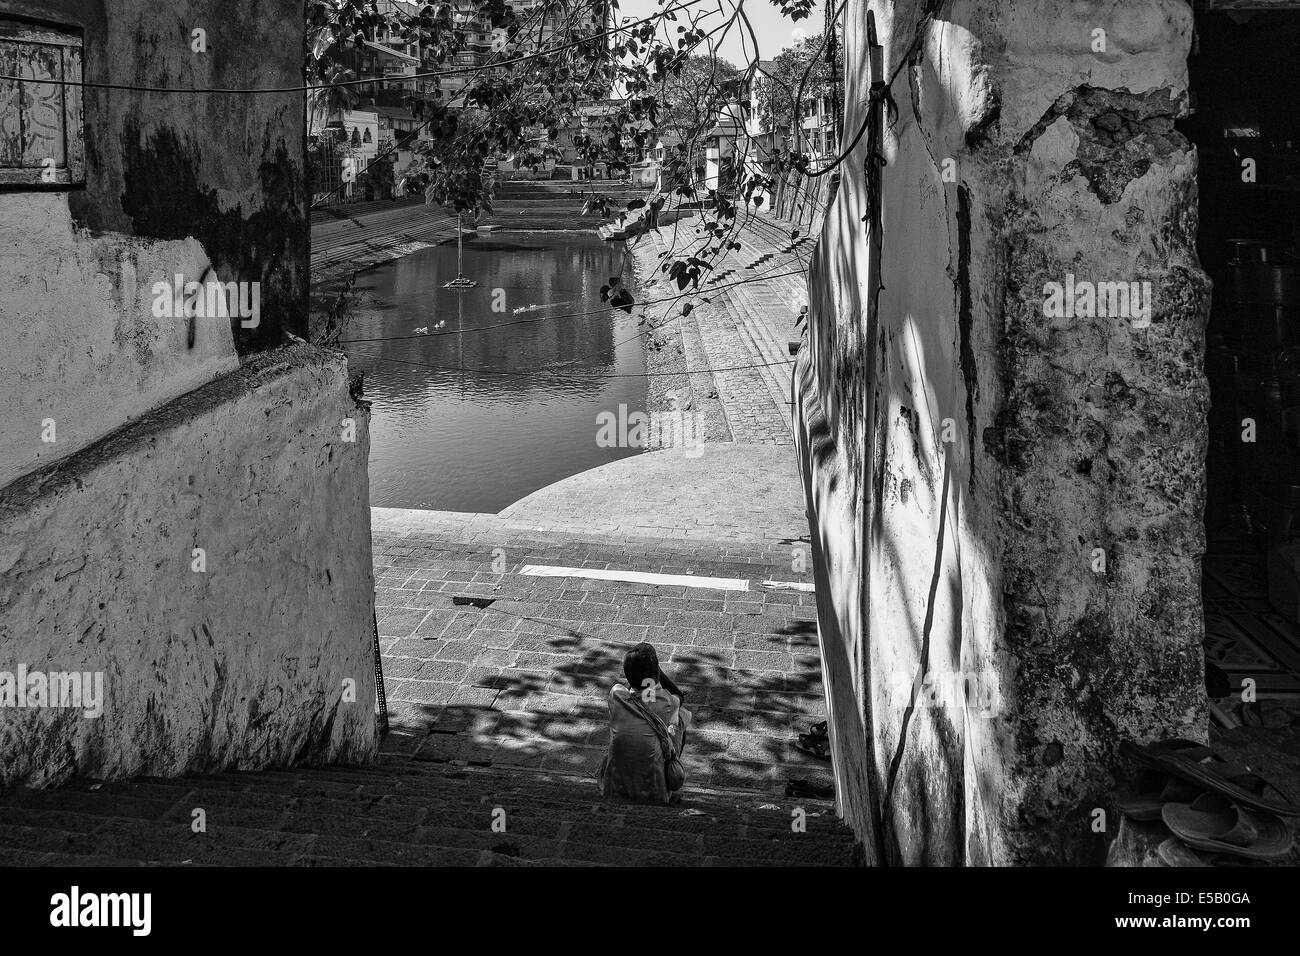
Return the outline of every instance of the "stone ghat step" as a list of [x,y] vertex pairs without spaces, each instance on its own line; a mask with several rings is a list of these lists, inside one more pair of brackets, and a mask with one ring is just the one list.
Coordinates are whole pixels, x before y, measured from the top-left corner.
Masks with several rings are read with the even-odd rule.
[[[493,211],[508,206],[525,207],[529,206],[546,207],[556,205],[583,208],[589,197],[576,194],[544,193],[516,193],[496,196],[493,202]],[[615,202],[625,202],[638,197],[634,195],[619,197],[603,197]]]
[[477,221],[481,224],[502,220],[508,220],[524,215],[540,218],[560,217],[576,219],[590,225],[594,228],[606,221],[602,216],[589,213],[584,214],[583,202],[557,198],[553,200],[509,200],[496,204],[491,212],[487,212]]
[[435,512],[423,520],[418,524],[403,531],[383,520],[375,522],[373,537],[387,544],[401,540],[410,542],[409,547],[496,547],[508,542],[512,547],[539,550],[566,549],[576,555],[599,554],[613,556],[632,554],[651,559],[689,561],[692,568],[702,561],[720,565],[764,564],[776,559],[789,561],[791,549],[802,541],[786,540],[766,542],[705,542],[688,540],[672,541],[661,538],[579,531],[545,530],[534,528],[523,522],[487,516],[481,521],[462,523],[453,518],[443,525]]
[[536,182],[505,181],[496,183],[493,194],[497,198],[514,195],[562,195],[586,197],[590,195],[611,196],[646,196],[651,191],[644,187],[633,187],[613,181],[601,180],[589,182],[585,181],[561,180],[562,181]]
[[[94,790],[85,782],[54,790],[14,790],[0,798],[0,865],[130,865],[139,863],[241,865],[397,864],[407,865],[851,865],[858,861],[855,840],[824,802],[786,800],[781,806],[744,792],[689,792],[683,807],[654,807],[609,803],[599,797],[592,782],[580,778],[432,765],[427,767],[389,754],[376,767],[302,769],[104,783]],[[796,832],[790,824],[795,807],[806,811],[806,832]],[[206,812],[206,833],[191,832],[194,809]]]
[[479,224],[478,236],[480,240],[487,236],[508,232],[589,232],[595,235],[595,230],[600,221],[574,213],[559,212],[543,215],[514,213],[508,211],[500,215],[496,215],[487,218]]
[[[623,570],[654,574],[679,575],[686,580],[716,578],[751,582],[750,587],[759,588],[764,581],[805,582],[809,575],[793,570],[790,550],[764,560],[740,561],[696,559],[688,563],[681,561],[677,555],[616,551],[588,551],[579,556],[573,550],[560,547],[529,547],[513,542],[499,547],[506,552],[504,571],[517,574],[524,566],[572,568],[578,570]],[[382,559],[376,561],[375,568],[411,569],[430,566],[431,560],[448,570],[487,571],[495,564],[493,549],[481,544],[449,542],[426,542],[416,545],[396,543],[391,539],[375,537],[375,550]],[[555,586],[574,587],[558,578],[536,578],[535,583],[540,587],[546,581]],[[717,581],[717,587],[700,587],[701,590],[729,590]]]
[[274,828],[282,821],[312,815],[340,822],[363,813],[359,826],[380,829],[419,824],[447,829],[476,829],[489,826],[493,810],[499,805],[515,823],[507,825],[512,832],[550,832],[558,818],[575,811],[601,827],[629,825],[675,833],[687,832],[711,838],[769,839],[790,833],[791,812],[798,807],[807,811],[807,832],[838,842],[852,842],[852,833],[838,823],[827,801],[785,798],[780,801],[746,791],[700,791],[689,787],[682,807],[657,807],[605,802],[590,779],[570,776],[565,784],[549,783],[524,770],[502,781],[478,769],[435,764],[423,769],[411,761],[406,769],[344,768],[246,772],[176,778],[149,778],[105,784],[93,792],[83,783],[52,790],[14,790],[0,801],[0,824],[7,826],[41,826],[74,831],[95,819],[190,820],[193,809],[202,807],[210,820],[241,827]]

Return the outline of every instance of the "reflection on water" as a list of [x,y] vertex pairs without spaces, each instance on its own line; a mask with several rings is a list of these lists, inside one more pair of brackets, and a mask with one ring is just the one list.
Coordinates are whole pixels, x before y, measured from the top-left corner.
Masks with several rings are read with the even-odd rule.
[[[633,316],[601,307],[599,289],[611,276],[624,274],[624,247],[585,234],[517,233],[469,241],[464,247],[463,272],[479,284],[461,292],[441,288],[458,270],[455,244],[420,251],[359,276],[356,288],[364,306],[348,325],[346,340],[412,335],[417,328],[429,328],[428,336],[347,345],[351,367],[365,371],[365,398],[372,402],[370,473],[371,503],[376,506],[493,512],[554,481],[637,452],[626,448],[599,448],[596,444],[596,416],[599,411],[645,408],[644,361]],[[592,377],[564,378],[561,370]],[[592,309],[593,315],[560,316]]]

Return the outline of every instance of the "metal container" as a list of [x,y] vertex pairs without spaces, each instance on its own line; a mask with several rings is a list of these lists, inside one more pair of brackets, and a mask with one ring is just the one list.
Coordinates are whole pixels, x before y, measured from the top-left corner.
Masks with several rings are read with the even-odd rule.
[[1245,338],[1280,346],[1300,344],[1300,273],[1300,265],[1284,264],[1265,265],[1243,262],[1228,266],[1231,299],[1237,316],[1236,326]]

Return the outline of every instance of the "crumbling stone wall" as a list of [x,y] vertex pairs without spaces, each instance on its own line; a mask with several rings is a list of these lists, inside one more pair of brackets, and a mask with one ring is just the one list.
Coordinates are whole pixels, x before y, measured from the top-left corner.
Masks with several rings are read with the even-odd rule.
[[[1201,367],[1208,284],[1195,259],[1195,153],[1172,125],[1185,106],[1191,10],[1182,0],[1077,4],[1059,0],[871,3],[847,13],[847,131],[856,131],[867,109],[866,24],[875,17],[893,100],[881,139],[881,229],[873,236],[865,138],[848,161],[810,275],[811,331],[796,376],[801,448],[818,552],[818,591],[841,804],[883,862],[947,864],[1097,862],[1107,835],[1093,828],[1097,807],[1108,811],[1119,739],[1205,734],[1199,582],[1208,393]],[[1098,314],[1119,301],[1118,281],[1150,292],[1123,315]],[[1085,314],[1051,308],[1053,286],[1077,292]]]

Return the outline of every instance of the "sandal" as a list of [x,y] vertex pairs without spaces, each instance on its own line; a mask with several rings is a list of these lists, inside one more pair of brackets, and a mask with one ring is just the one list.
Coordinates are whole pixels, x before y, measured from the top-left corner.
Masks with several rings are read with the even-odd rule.
[[811,783],[807,780],[797,779],[788,781],[784,794],[789,797],[795,797],[825,799],[831,799],[835,793],[832,785]]
[[1191,802],[1204,791],[1200,787],[1157,770],[1144,770],[1139,775],[1132,789],[1119,793],[1115,804],[1125,816],[1138,821],[1153,821],[1161,819],[1161,811],[1164,804],[1172,802]]
[[1170,867],[1209,867],[1213,865],[1207,858],[1193,850],[1176,837],[1170,837],[1158,846],[1157,852],[1161,861]]
[[[1218,793],[1251,810],[1285,816],[1300,816],[1300,808],[1277,786],[1240,765],[1231,763],[1206,745],[1178,737],[1141,747],[1129,741],[1121,741],[1120,752],[1148,769],[1159,770],[1206,790]],[[1263,793],[1269,789],[1278,793],[1287,803],[1280,804],[1264,799]]]
[[815,738],[808,735],[800,735],[795,745],[796,749],[819,759],[828,761],[831,759],[829,742],[828,738]]
[[1246,810],[1220,792],[1204,793],[1190,804],[1167,803],[1162,811],[1162,821],[1184,843],[1193,848],[1259,860],[1285,856],[1292,847],[1292,834],[1286,824],[1275,814]]

